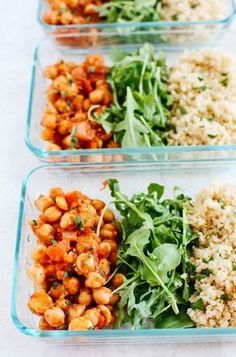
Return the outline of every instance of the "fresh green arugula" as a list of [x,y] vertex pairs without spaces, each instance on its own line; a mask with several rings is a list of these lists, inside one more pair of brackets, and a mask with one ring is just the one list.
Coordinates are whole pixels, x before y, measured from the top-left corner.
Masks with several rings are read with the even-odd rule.
[[116,290],[120,296],[116,326],[129,322],[133,328],[146,327],[150,325],[158,328],[181,327],[179,328],[194,327],[193,323],[186,313],[187,308],[190,307],[189,298],[193,291],[193,283],[192,279],[194,268],[189,259],[192,243],[196,237],[188,224],[186,212],[191,205],[191,199],[178,191],[176,187],[174,198],[168,199],[163,199],[164,187],[156,183],[151,183],[147,189],[147,193],[137,193],[131,199],[121,192],[118,181],[114,179],[109,179],[108,183],[115,205],[121,216],[122,241],[120,245],[118,257],[118,270],[124,274],[125,278],[124,283]]
[[106,22],[112,23],[114,22],[121,23],[129,21],[135,22],[156,21],[161,21],[160,11],[161,5],[161,0],[145,0],[147,1],[139,0],[112,0],[105,3],[98,7],[98,13],[101,18],[105,18]]
[[113,65],[110,70],[108,78],[113,94],[113,104],[102,113],[94,118],[97,122],[101,124],[106,132],[113,131],[115,141],[122,147],[146,147],[166,145],[167,141],[166,136],[169,128],[168,119],[173,102],[173,98],[170,94],[167,84],[168,75],[168,71],[165,58],[161,54],[158,58],[154,54],[154,49],[150,44],[146,44],[134,53],[127,53],[117,50],[113,50],[112,55]]

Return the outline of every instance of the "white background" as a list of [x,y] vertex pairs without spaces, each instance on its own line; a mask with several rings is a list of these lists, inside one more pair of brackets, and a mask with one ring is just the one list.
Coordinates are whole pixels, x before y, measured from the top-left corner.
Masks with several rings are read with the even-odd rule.
[[[7,357],[17,356],[24,357],[32,356],[37,357],[47,356],[48,357],[57,356],[57,357],[78,355],[83,356],[110,357],[123,356],[162,356],[169,357],[200,356],[205,357],[232,356],[236,355],[236,343],[218,343],[217,341],[213,344],[174,344],[166,345],[162,344],[150,346],[121,346],[89,348],[54,346],[43,343],[21,334],[17,331],[10,319],[10,301],[12,277],[12,263],[14,251],[18,208],[21,184],[23,177],[30,169],[38,164],[37,160],[33,157],[24,144],[24,132],[28,100],[28,96],[31,73],[33,51],[38,41],[44,36],[36,21],[37,0],[0,0],[0,137],[0,357]],[[233,46],[236,47],[236,38]]]

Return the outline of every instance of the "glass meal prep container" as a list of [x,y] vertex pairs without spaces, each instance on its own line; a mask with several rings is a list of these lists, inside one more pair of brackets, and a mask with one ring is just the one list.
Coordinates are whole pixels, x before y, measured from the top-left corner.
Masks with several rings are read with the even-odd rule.
[[[73,46],[77,44],[78,38],[73,37],[74,34],[87,34],[86,41],[87,43],[100,40],[99,32],[105,33],[122,34],[130,34],[139,37],[142,32],[147,34],[154,31],[158,42],[162,43],[163,41],[167,44],[172,45],[177,43],[184,45],[188,42],[189,44],[214,43],[227,31],[233,19],[236,9],[235,0],[222,0],[223,4],[225,4],[225,14],[223,14],[221,18],[215,20],[201,21],[162,21],[140,22],[133,22],[105,23],[105,22],[90,24],[68,25],[53,25],[47,24],[44,20],[44,16],[50,8],[48,0],[39,0],[37,19],[39,23],[47,35],[58,35],[67,34],[68,38],[63,42],[69,46]],[[57,41],[59,37],[52,37],[52,40]]]
[[[88,54],[101,54],[105,59],[107,65],[111,65],[110,55],[112,47],[133,52],[142,46],[134,37],[127,35],[118,35],[114,36],[110,34],[105,35],[100,33],[101,43],[96,45],[83,48],[79,47],[69,48],[62,44],[56,46],[48,39],[43,40],[36,49],[34,59],[31,84],[25,139],[27,145],[33,154],[38,158],[44,162],[73,163],[109,162],[114,161],[118,162],[168,160],[202,160],[223,158],[231,158],[236,156],[236,145],[216,145],[194,146],[171,146],[128,148],[77,149],[51,151],[47,150],[48,143],[41,138],[42,127],[40,124],[43,115],[46,102],[46,91],[48,84],[48,80],[44,77],[43,72],[46,66],[53,64],[62,59],[66,61],[73,61],[81,63]],[[175,46],[170,49],[163,44],[158,46],[155,41],[155,33],[152,38],[149,33],[148,40],[155,48],[156,52],[166,54],[168,64],[174,63],[184,51],[181,46]],[[236,55],[235,47],[231,45],[235,39],[235,33],[230,31],[221,45],[221,49]],[[141,33],[139,40],[142,38],[144,43],[146,39],[145,34]],[[74,35],[82,41],[86,35]],[[67,36],[59,36],[58,39],[63,39]],[[193,48],[190,46],[185,48]]]
[[[165,195],[171,195],[176,185],[183,189],[185,194],[194,198],[199,191],[215,182],[235,184],[236,180],[236,170],[235,161],[222,160],[217,162],[178,162],[170,164],[169,162],[158,162],[143,164],[132,163],[112,164],[108,165],[98,164],[85,166],[62,164],[41,166],[31,171],[26,177],[23,183],[20,201],[14,267],[14,274],[11,307],[11,315],[15,325],[24,334],[53,343],[81,345],[114,344],[169,342],[217,341],[225,340],[230,341],[236,339],[236,328],[220,328],[158,329],[131,329],[127,328],[83,331],[70,331],[64,330],[42,331],[37,328],[38,317],[30,312],[27,305],[28,299],[33,291],[33,284],[27,275],[27,271],[31,264],[31,253],[36,244],[36,240],[30,228],[29,221],[38,214],[33,201],[41,194],[46,194],[51,187],[59,186],[65,190],[77,189],[92,198],[103,199],[107,204],[112,200],[108,189],[101,191],[103,181],[110,178],[118,178],[123,192],[129,195],[146,190],[148,183],[155,182],[165,186]],[[111,206],[118,218],[118,214],[112,204]]]

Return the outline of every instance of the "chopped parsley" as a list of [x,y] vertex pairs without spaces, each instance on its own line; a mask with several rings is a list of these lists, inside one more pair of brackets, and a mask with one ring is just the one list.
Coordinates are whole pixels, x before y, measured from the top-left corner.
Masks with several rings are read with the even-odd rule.
[[76,128],[77,127],[73,126],[71,132],[71,149],[73,149],[77,148],[78,143],[78,139],[76,134],[77,134]]
[[75,223],[78,229],[79,228],[81,231],[83,228],[83,222],[80,216],[76,216],[75,219]]
[[222,76],[225,78],[219,82],[224,86],[227,87],[229,83],[229,74],[227,73],[222,73]]
[[208,137],[213,139],[217,137],[217,135],[212,134],[208,134]]
[[205,311],[205,308],[204,303],[202,299],[201,299],[197,300],[198,301],[192,303],[191,306],[192,309],[194,310],[198,310]]
[[61,284],[56,281],[55,280],[52,284],[53,288],[56,289],[61,285]]
[[180,106],[179,109],[182,115],[188,114],[187,113],[187,111],[184,107]]
[[32,223],[35,227],[36,226],[38,225],[37,221],[34,219],[33,218]]

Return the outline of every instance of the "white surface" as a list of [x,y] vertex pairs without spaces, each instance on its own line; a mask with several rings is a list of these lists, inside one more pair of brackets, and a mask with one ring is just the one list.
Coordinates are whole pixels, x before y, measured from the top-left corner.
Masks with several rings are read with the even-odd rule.
[[236,343],[222,343],[208,344],[178,344],[147,346],[127,346],[90,348],[68,347],[61,347],[48,345],[21,334],[17,331],[10,319],[10,301],[12,277],[12,265],[14,251],[18,208],[21,183],[24,176],[30,169],[38,164],[24,144],[24,131],[30,81],[33,50],[36,44],[43,35],[39,27],[36,23],[36,12],[37,0],[0,0],[0,7],[1,20],[0,25],[1,32],[0,45],[0,78],[1,82],[0,93],[0,106],[1,110],[0,131],[0,240],[0,357],[7,357],[17,356],[26,357],[31,356],[38,357],[47,356],[47,357],[75,355],[97,357],[138,356],[161,356],[170,357],[199,356],[203,357],[234,356],[236,352]]

